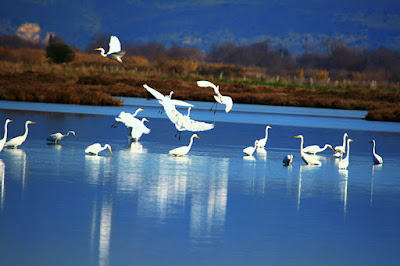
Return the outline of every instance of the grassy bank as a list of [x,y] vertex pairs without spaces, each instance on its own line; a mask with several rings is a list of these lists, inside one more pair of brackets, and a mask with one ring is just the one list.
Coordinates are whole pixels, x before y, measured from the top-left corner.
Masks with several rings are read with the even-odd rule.
[[165,94],[174,91],[174,98],[199,101],[213,101],[213,89],[198,88],[195,81],[207,79],[220,85],[222,94],[230,95],[235,103],[243,103],[271,105],[313,107],[355,110],[368,110],[367,120],[393,121],[400,122],[400,96],[399,89],[394,86],[379,87],[364,80],[350,80],[334,81],[301,77],[295,72],[293,76],[271,77],[266,76],[265,70],[254,68],[247,68],[229,65],[202,63],[202,64],[189,61],[160,61],[151,63],[146,59],[138,57],[127,57],[124,62],[129,70],[124,70],[117,63],[97,55],[93,55],[78,53],[74,62],[67,65],[58,65],[47,62],[44,51],[28,49],[11,50],[11,54],[0,47],[0,100],[97,105],[120,105],[121,101],[115,99],[111,96],[144,97],[152,98],[141,85],[145,83]]

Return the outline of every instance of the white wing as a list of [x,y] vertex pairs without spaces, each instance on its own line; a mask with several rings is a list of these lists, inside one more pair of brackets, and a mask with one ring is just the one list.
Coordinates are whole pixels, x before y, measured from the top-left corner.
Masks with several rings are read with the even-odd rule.
[[189,131],[195,132],[200,131],[205,131],[210,130],[214,128],[214,124],[198,121],[193,120],[189,118],[190,119],[185,119],[184,123],[183,124],[183,128]]
[[150,87],[146,84],[144,84],[143,87],[157,99],[159,100],[163,100],[164,99],[164,95],[161,94],[161,93]]
[[121,51],[121,45],[119,39],[115,36],[111,36],[110,39],[109,46],[109,50],[107,54],[118,53]]
[[194,107],[194,105],[188,103],[180,100],[172,99],[171,102],[172,104],[176,106],[176,105],[181,106],[190,107]]
[[217,86],[214,84],[208,81],[197,81],[197,85],[200,87],[212,87],[214,90],[217,95],[219,93],[219,89],[218,86]]

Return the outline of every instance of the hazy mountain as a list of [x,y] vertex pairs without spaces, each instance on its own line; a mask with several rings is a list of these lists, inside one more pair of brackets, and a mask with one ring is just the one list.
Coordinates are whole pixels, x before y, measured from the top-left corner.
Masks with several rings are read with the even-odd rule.
[[243,0],[234,1],[222,0],[175,0],[171,1],[155,0],[96,1],[60,0],[14,0],[12,1],[3,1],[0,11],[0,34],[15,34],[19,26],[27,22],[39,24],[43,38],[47,32],[52,32],[61,37],[69,44],[83,48],[88,44],[95,33],[115,34],[122,40],[136,43],[151,42],[161,42],[167,45],[174,43],[206,49],[213,43],[234,42],[238,44],[250,43],[268,38],[274,42],[295,51],[300,51],[305,43],[313,44],[321,41],[328,37],[334,40],[346,41],[351,45],[363,46],[369,48],[376,48],[382,45],[392,49],[400,49],[400,1],[373,1],[351,0],[346,1],[286,0],[279,1]]

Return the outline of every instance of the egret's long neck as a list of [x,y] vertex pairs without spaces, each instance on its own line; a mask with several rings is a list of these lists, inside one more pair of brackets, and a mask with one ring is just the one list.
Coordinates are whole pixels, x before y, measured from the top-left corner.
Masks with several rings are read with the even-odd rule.
[[347,151],[346,160],[349,156],[350,148],[350,139],[348,139],[347,144]]
[[3,139],[6,140],[7,136],[7,130],[8,122],[6,122],[4,126],[4,135]]
[[343,144],[342,147],[343,145],[343,150],[346,151],[346,135],[344,135],[343,138]]
[[100,50],[101,54],[103,57],[107,57],[107,54],[106,54],[104,49],[102,47]]
[[139,112],[140,111],[142,110],[138,109],[137,109],[133,115],[135,117]]
[[190,149],[193,143],[194,137],[196,136],[192,136],[191,138],[188,146],[189,148]]
[[267,140],[268,136],[268,128],[267,126],[265,133],[265,137]]
[[373,154],[376,155],[375,146],[375,144],[376,146],[375,141],[373,141]]
[[301,137],[300,151],[301,154],[305,153],[303,151],[303,147],[304,139],[305,138]]
[[28,134],[28,123],[26,123],[25,126],[25,132],[23,136],[25,140]]

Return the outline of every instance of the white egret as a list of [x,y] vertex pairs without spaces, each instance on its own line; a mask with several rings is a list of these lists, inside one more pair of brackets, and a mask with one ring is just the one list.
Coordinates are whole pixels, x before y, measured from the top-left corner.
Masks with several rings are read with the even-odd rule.
[[316,145],[311,145],[304,148],[303,151],[306,153],[312,154],[316,155],[315,154],[323,151],[327,149],[328,147],[334,151],[335,151],[330,144],[325,144],[325,146],[321,148],[320,146]]
[[125,124],[132,117],[136,117],[136,116],[140,111],[144,111],[144,109],[140,108],[138,108],[135,112],[134,114],[128,113],[123,111],[115,118],[116,122],[110,127],[116,128],[119,123],[121,122]]
[[52,142],[57,143],[71,134],[76,138],[77,138],[76,133],[73,131],[68,131],[64,136],[63,134],[59,132],[49,135],[46,140],[50,142]]
[[[197,81],[197,85],[200,87],[211,87],[213,88],[215,93],[214,98],[216,102],[222,104],[226,106],[225,109],[226,113],[227,113],[232,109],[233,103],[232,98],[229,96],[224,96],[220,94],[219,90],[219,86],[217,86],[214,84],[208,81]],[[211,111],[212,109],[214,107],[211,107]],[[214,112],[215,114],[216,110],[216,108]]]
[[210,130],[214,128],[214,124],[198,121],[192,120],[190,117],[191,106],[190,108],[189,106],[187,115],[183,116],[184,115],[178,115],[177,121],[175,124],[175,126],[178,131],[192,131],[190,132],[205,131]]
[[268,126],[267,126],[265,130],[265,137],[259,140],[258,141],[257,148],[264,148],[267,142],[268,138],[268,129],[272,129],[272,127]]
[[321,165],[323,164],[314,157],[305,153],[303,147],[304,141],[304,137],[301,135],[297,135],[299,136],[295,136],[292,138],[300,138],[301,140],[300,149],[300,153],[301,157],[306,164],[311,165]]
[[190,150],[193,143],[193,140],[195,137],[199,139],[201,138],[196,134],[193,134],[190,139],[190,142],[188,146],[183,146],[170,150],[169,153],[171,155],[179,156],[183,156],[187,154]]
[[[142,127],[132,127],[130,128],[130,132],[131,140],[136,141],[138,141],[141,137],[144,134],[142,133],[149,132],[145,134],[148,134],[150,132],[150,128],[148,131],[144,128],[148,128],[146,126]],[[148,122],[150,121],[145,118],[141,118],[143,119],[140,121],[144,126],[144,121]]]
[[2,139],[0,141],[0,153],[3,149],[7,138],[7,131],[8,123],[12,122],[12,120],[11,119],[7,119],[5,122],[4,127],[4,135]]
[[283,158],[283,164],[287,166],[290,166],[293,161],[293,155],[291,154],[287,155]]
[[92,155],[96,155],[97,156],[99,152],[100,152],[108,148],[112,156],[113,154],[110,144],[106,144],[102,147],[100,143],[96,143],[89,146],[85,149],[85,153],[88,153]]
[[24,143],[28,135],[28,125],[31,124],[35,124],[37,123],[29,120],[25,122],[25,131],[24,135],[15,137],[7,141],[4,146],[7,147],[11,147],[15,148],[19,146]]
[[346,157],[339,162],[338,167],[340,169],[345,169],[343,170],[347,169],[347,168],[349,164],[349,160],[350,146],[350,142],[351,142],[354,140],[349,138],[348,140],[347,138],[347,146]]
[[126,70],[127,68],[123,65],[122,60],[122,58],[125,54],[126,52],[121,50],[121,44],[119,40],[116,36],[112,36],[110,37],[109,48],[109,52],[108,50],[107,54],[103,48],[97,48],[93,50],[97,50],[101,51],[101,55],[110,59],[115,60],[121,64]]
[[256,149],[258,142],[258,141],[257,139],[254,143],[254,146],[250,146],[244,149],[243,150],[244,153],[249,156],[252,156],[254,152]]
[[375,150],[375,146],[376,146],[375,140],[373,140],[369,143],[373,143],[372,155],[374,164],[383,164],[383,160],[382,157],[377,154],[376,154]]
[[335,152],[334,156],[337,157],[342,157],[343,155],[346,151],[346,137],[349,137],[347,133],[344,133],[343,138],[343,142],[342,146],[338,146],[334,147]]

